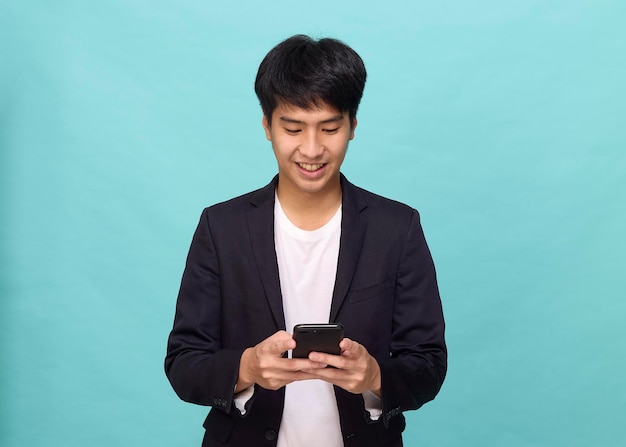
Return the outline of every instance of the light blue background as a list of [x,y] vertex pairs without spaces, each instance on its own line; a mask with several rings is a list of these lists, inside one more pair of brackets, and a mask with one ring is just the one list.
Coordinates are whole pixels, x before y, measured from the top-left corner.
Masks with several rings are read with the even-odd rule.
[[626,438],[626,299],[626,205],[626,3],[617,1],[501,1],[303,2],[112,0],[98,2],[1,0],[0,9],[0,446],[199,446],[205,409],[178,401],[164,376],[162,362],[187,249],[202,207],[264,185],[277,170],[269,144],[264,138],[253,82],[259,62],[272,45],[294,33],[340,37],[363,56],[370,73],[356,131],[343,172],[358,185],[419,208],[437,268],[447,321],[450,362],[448,378],[437,400],[408,415],[407,446],[621,446]]

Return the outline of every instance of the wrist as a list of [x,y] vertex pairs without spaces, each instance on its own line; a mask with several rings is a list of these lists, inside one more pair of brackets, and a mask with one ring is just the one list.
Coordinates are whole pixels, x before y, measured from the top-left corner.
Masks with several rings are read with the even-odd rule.
[[235,389],[235,393],[242,391],[255,384],[251,374],[249,365],[251,360],[249,360],[252,348],[247,348],[242,354],[240,361],[238,377],[237,383]]
[[381,397],[382,382],[381,375],[381,371],[377,361],[371,356],[371,361],[373,362],[374,372],[373,379],[371,385],[370,391],[372,391],[376,396]]

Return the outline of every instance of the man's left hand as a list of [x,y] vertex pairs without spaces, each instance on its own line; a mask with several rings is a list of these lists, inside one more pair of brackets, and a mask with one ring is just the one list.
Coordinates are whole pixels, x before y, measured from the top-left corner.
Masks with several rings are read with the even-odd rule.
[[377,362],[368,352],[364,346],[348,338],[344,338],[340,343],[341,355],[335,355],[317,352],[311,352],[308,360],[333,366],[335,368],[329,368],[310,370],[305,371],[315,376],[320,379],[332,384],[340,387],[354,394],[359,394],[369,390],[380,396],[381,390],[381,377],[380,368]]

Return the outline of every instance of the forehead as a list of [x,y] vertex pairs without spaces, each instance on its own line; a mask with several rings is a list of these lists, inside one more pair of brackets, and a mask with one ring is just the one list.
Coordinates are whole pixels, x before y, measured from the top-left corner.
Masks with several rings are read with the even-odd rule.
[[316,123],[332,121],[340,121],[348,118],[348,113],[339,111],[338,109],[326,103],[322,103],[305,109],[282,101],[274,110],[272,116],[272,121],[280,120],[281,121],[294,121],[306,123]]

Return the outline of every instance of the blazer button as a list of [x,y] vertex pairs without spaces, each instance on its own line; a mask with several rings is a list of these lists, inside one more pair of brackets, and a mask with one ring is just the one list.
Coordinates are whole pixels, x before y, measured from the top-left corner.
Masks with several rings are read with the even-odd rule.
[[277,434],[275,430],[270,429],[265,432],[265,438],[270,441],[272,441],[276,440],[277,436]]

